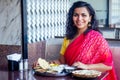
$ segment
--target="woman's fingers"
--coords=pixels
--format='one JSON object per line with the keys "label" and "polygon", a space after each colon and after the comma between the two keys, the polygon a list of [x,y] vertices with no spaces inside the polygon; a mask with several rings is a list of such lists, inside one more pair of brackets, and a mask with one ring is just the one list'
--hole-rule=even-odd
{"label": "woman's fingers", "polygon": [[72,66],[74,66],[78,68],[79,69],[87,69],[87,65],[81,62],[75,62],[75,64],[74,62]]}
{"label": "woman's fingers", "polygon": [[77,66],[75,67],[79,66],[79,62],[75,62],[75,64],[74,62],[72,66]]}
{"label": "woman's fingers", "polygon": [[34,62],[32,66],[33,68],[40,65],[39,64],[36,60],[36,62]]}
{"label": "woman's fingers", "polygon": [[52,64],[56,64],[58,63],[54,60],[55,61],[51,61],[48,63]]}
{"label": "woman's fingers", "polygon": [[48,62],[51,64],[59,64],[61,63],[57,60],[53,60],[53,61]]}

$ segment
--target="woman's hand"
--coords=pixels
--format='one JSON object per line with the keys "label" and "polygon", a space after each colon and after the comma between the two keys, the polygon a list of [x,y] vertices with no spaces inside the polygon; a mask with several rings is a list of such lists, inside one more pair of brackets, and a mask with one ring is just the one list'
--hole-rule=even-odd
{"label": "woman's hand", "polygon": [[87,65],[83,63],[78,61],[78,62],[73,63],[72,67],[73,66],[74,66],[78,68],[79,69],[88,69],[88,66]]}
{"label": "woman's hand", "polygon": [[39,66],[38,61],[35,61],[32,66],[32,68],[37,67],[35,66]]}
{"label": "woman's hand", "polygon": [[59,60],[54,60],[52,61],[48,62],[51,64],[60,64]]}
{"label": "woman's hand", "polygon": [[48,63],[59,64],[65,64],[65,60],[63,55],[60,55],[59,59],[51,61]]}
{"label": "woman's hand", "polygon": [[92,64],[85,64],[81,62],[77,62],[73,63],[73,66],[77,66],[75,67],[82,69],[95,70],[103,72],[105,72],[112,69],[112,66],[108,66],[102,63]]}

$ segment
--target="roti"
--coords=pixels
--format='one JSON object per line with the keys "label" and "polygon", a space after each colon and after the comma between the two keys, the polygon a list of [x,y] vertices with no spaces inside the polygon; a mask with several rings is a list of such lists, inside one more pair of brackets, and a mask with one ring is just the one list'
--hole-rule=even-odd
{"label": "roti", "polygon": [[39,58],[38,60],[38,64],[39,64],[41,68],[45,69],[49,69],[50,68],[49,61],[48,63],[45,59]]}

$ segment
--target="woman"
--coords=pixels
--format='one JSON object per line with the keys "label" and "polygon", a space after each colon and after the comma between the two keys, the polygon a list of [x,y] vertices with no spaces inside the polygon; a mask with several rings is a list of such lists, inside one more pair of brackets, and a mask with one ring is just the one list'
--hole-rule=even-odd
{"label": "woman", "polygon": [[114,70],[112,58],[112,55],[109,47],[107,42],[103,37],[98,29],[98,23],[97,25],[96,15],[94,10],[91,5],[87,3],[82,1],[77,1],[79,2],[75,2],[69,10],[67,21],[66,30],[66,37],[64,39],[60,53],[60,58],[57,60],[51,62],[53,62],[59,64],[67,64],[71,66],[75,66],[82,69],[95,70],[102,71],[100,72],[105,72],[107,71],[109,73],[107,77],[103,80],[116,80],[116,76]]}
{"label": "woman", "polygon": [[77,66],[77,67],[82,69],[97,70],[102,72],[106,72],[107,71],[109,73],[107,77],[103,80],[116,80],[116,76],[114,70],[112,58],[112,55],[109,47],[107,42],[103,37],[98,29],[98,23],[97,25],[96,15],[94,10],[91,5],[87,3],[82,1],[77,1],[79,2],[75,2],[70,9],[68,15],[66,29],[66,37],[64,39],[60,53],[61,55],[59,59],[59,60],[54,61],[54,63],[65,64],[71,65],[73,66]]}

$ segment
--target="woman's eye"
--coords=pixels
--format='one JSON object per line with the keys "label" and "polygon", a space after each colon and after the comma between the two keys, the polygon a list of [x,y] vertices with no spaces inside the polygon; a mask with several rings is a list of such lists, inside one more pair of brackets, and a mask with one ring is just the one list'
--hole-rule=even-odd
{"label": "woman's eye", "polygon": [[77,14],[73,14],[74,17],[75,15],[75,17],[79,15]]}
{"label": "woman's eye", "polygon": [[[88,15],[85,14],[81,14],[82,17],[86,17]],[[79,16],[79,14],[73,14],[74,18],[75,17]]]}
{"label": "woman's eye", "polygon": [[83,17],[86,17],[88,15],[82,14]]}

